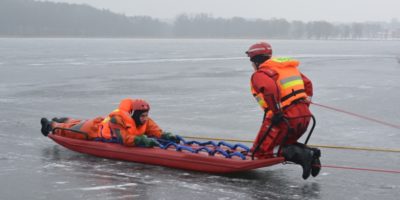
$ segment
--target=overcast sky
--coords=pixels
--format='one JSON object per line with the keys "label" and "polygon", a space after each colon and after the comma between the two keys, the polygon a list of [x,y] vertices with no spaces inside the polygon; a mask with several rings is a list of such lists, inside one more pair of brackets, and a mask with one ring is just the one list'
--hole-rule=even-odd
{"label": "overcast sky", "polygon": [[211,14],[215,17],[221,17],[228,18],[236,16],[247,18],[260,18],[264,19],[277,18],[284,18],[288,20],[299,20],[303,21],[324,20],[331,22],[343,22],[390,21],[394,18],[400,19],[400,0],[299,0],[46,0],[48,1],[78,3],[85,3],[98,8],[105,8],[115,12],[125,14],[129,16],[142,15],[147,15],[155,18],[166,19],[172,19],[178,15],[184,13],[190,14],[203,13]]}

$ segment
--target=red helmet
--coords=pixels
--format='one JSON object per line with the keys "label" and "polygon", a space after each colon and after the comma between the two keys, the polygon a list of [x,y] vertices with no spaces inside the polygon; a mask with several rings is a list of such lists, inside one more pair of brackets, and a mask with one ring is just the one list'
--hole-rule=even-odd
{"label": "red helmet", "polygon": [[270,44],[265,42],[258,42],[260,43],[253,44],[253,45],[249,47],[248,51],[246,51],[246,54],[251,58],[258,55],[267,55],[271,57],[272,55],[272,48]]}
{"label": "red helmet", "polygon": [[133,102],[132,106],[132,110],[135,111],[137,110],[148,111],[150,110],[150,106],[149,105],[145,100],[141,99],[135,99]]}

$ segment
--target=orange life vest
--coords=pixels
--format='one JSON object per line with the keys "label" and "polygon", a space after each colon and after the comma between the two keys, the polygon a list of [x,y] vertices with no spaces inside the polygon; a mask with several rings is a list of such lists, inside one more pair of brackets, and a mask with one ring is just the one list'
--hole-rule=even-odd
{"label": "orange life vest", "polygon": [[[136,127],[136,125],[134,121],[131,117],[129,113],[123,110],[117,109],[110,113],[108,117],[103,120],[100,126],[99,131],[99,137],[105,139],[109,140],[112,139],[124,139],[126,134],[127,135],[143,135],[145,132],[147,128],[147,123],[143,124],[142,126]],[[115,120],[117,121],[112,121]]]}
{"label": "orange life vest", "polygon": [[[299,61],[286,57],[281,57],[279,58],[274,58],[270,59],[263,63],[259,67],[259,71],[264,71],[269,77],[270,75],[263,70],[273,70],[278,74],[277,79],[274,79],[279,89],[279,93],[280,107],[282,108],[289,105],[294,101],[303,98],[307,97],[305,90],[304,83],[301,74],[297,68],[299,64]],[[268,106],[266,102],[262,93],[257,93],[251,83],[251,91],[256,100],[264,111],[269,110]]]}

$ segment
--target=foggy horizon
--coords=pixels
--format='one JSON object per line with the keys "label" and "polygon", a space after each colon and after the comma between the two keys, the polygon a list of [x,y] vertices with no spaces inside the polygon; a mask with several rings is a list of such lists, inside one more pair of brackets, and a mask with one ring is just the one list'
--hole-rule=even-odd
{"label": "foggy horizon", "polygon": [[[351,0],[353,1],[338,0],[331,4],[317,0],[301,1],[301,2],[286,0],[276,1],[254,0],[250,2],[243,1],[235,2],[227,0],[220,0],[216,1],[210,0],[197,1],[191,0],[182,1],[176,0],[165,0],[161,2],[153,0],[116,0],[112,1],[102,0],[34,0],[39,1],[61,2],[77,4],[86,4],[99,9],[107,9],[115,13],[122,14],[129,16],[139,16],[143,15],[168,21],[172,20],[181,14],[197,14],[202,13],[217,17],[225,18],[240,17],[247,19],[263,19],[282,18],[291,21],[301,21],[305,22],[314,21],[327,21],[335,23],[362,22],[389,22],[394,19],[399,19],[398,7],[400,7],[400,2],[395,0],[383,0],[379,1],[371,0]],[[226,8],[228,4],[230,8]]]}
{"label": "foggy horizon", "polygon": [[62,2],[23,0],[3,0],[0,4],[0,36],[43,37],[61,37],[65,36],[80,37],[125,37],[180,38],[254,38],[291,39],[400,39],[400,21],[396,20],[389,22],[380,22],[350,23],[344,24],[321,21],[304,22],[299,20],[289,21],[284,18],[259,19],[255,20],[241,17],[222,18],[209,14],[181,14],[168,23],[149,15],[142,15],[129,16],[120,14],[108,9],[102,9],[86,4],[74,4]]}

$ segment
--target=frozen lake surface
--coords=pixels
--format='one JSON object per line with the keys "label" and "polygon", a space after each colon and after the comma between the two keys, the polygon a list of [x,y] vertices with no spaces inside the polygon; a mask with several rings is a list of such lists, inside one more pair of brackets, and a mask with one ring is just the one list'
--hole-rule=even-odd
{"label": "frozen lake surface", "polygon": [[[120,100],[127,97],[147,99],[151,105],[151,116],[163,129],[180,135],[251,140],[256,136],[263,114],[251,96],[249,89],[249,79],[253,69],[243,52],[256,40],[232,40],[78,39],[6,39],[0,39],[0,189],[1,199],[13,200],[28,199],[197,199],[359,199],[367,200],[384,199],[397,199],[400,194],[400,174],[325,168],[317,178],[302,180],[300,167],[292,165],[282,165],[229,175],[218,175],[186,171],[155,166],[104,159],[73,152],[58,145],[40,134],[40,117],[59,117],[66,116],[85,119],[107,114],[117,106]],[[300,69],[314,82],[314,94],[313,101],[400,125],[400,87],[398,83],[400,75],[400,41],[301,41],[271,40],[275,56],[290,56],[301,60]],[[312,110],[317,120],[317,126],[309,144],[371,147],[400,149],[400,130],[314,106]],[[400,171],[400,153],[394,153],[323,149],[322,164],[329,165],[394,170]]]}

